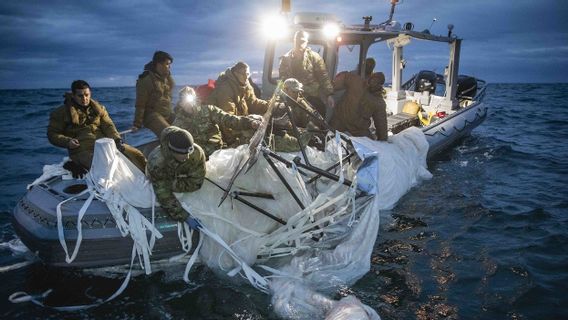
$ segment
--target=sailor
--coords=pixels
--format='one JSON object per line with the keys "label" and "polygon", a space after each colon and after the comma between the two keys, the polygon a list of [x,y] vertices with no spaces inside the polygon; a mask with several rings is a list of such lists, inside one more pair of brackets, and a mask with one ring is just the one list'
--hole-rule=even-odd
{"label": "sailor", "polygon": [[253,130],[259,127],[260,120],[249,117],[236,116],[228,113],[213,105],[201,104],[193,88],[186,86],[180,90],[178,103],[174,109],[175,117],[173,125],[184,129],[190,132],[194,138],[194,142],[202,147],[207,158],[215,151],[227,146],[224,142],[220,128],[237,130]]}
{"label": "sailor", "polygon": [[205,159],[205,155],[201,147],[194,143],[192,135],[187,131],[175,126],[170,126],[163,130],[160,137],[160,145],[153,150],[149,156],[146,173],[153,185],[154,191],[162,209],[173,219],[180,221],[187,221],[188,215],[173,193],[193,192],[201,188],[206,172]]}
{"label": "sailor", "polygon": [[[216,81],[216,87],[207,98],[206,103],[217,106],[227,113],[238,116],[247,116],[250,114],[257,114],[261,115],[265,113],[268,106],[268,102],[259,98],[255,95],[254,90],[248,81],[250,74],[250,68],[245,62],[239,62],[221,74]],[[239,134],[230,128],[221,128],[224,140],[229,145],[249,143],[247,139],[239,139]]]}
{"label": "sailor", "polygon": [[64,167],[72,172],[75,177],[79,177],[87,172],[90,168],[93,157],[95,141],[100,138],[109,138],[114,139],[117,149],[127,156],[137,167],[144,171],[146,160],[143,154],[135,148],[123,143],[115,126],[104,106],[92,99],[90,86],[85,80],[75,80],[71,86],[71,93],[66,93],[64,103],[51,113],[47,133],[48,139],[53,145],[67,149],[71,162],[66,163]]}
{"label": "sailor", "polygon": [[[334,88],[337,90],[345,90],[336,108],[334,115],[330,124],[334,129],[348,133],[354,136],[366,136],[377,140],[386,141],[388,137],[386,110],[386,104],[383,98],[383,86],[385,79],[383,72],[375,72],[366,80],[357,75],[350,72],[341,72],[336,77],[334,81]],[[376,130],[374,134],[370,129],[372,119]]]}
{"label": "sailor", "polygon": [[295,124],[299,127],[303,128],[309,127],[313,128],[316,127],[324,127],[325,124],[309,116],[308,112],[317,116],[320,114],[315,110],[313,109],[311,104],[303,97],[303,85],[296,78],[289,78],[284,81],[282,89],[285,95],[284,102],[286,105],[290,106],[293,114]]}
{"label": "sailor", "polygon": [[[365,67],[364,77],[367,79],[373,74],[374,69],[376,65],[376,62],[374,58],[370,57],[366,58],[364,63]],[[359,67],[357,71],[358,76],[359,75],[361,74],[361,69],[360,71],[361,65],[359,65]]]}
{"label": "sailor", "polygon": [[[318,111],[321,115],[330,117],[335,104],[332,96],[333,92],[333,87],[328,74],[324,60],[315,52],[308,47],[308,33],[302,30],[295,32],[294,39],[294,47],[281,58],[279,69],[279,75],[281,79],[295,78],[303,84],[306,98]],[[326,116],[326,107],[325,103],[330,111]]]}
{"label": "sailor", "polygon": [[131,130],[135,132],[140,128],[144,126],[152,131],[159,137],[162,130],[170,125],[173,120],[173,115],[171,106],[172,102],[172,95],[175,83],[171,75],[170,70],[173,59],[171,55],[166,52],[160,51],[156,51],[151,62],[147,63],[144,67],[143,73],[139,75],[136,86],[135,118]]}

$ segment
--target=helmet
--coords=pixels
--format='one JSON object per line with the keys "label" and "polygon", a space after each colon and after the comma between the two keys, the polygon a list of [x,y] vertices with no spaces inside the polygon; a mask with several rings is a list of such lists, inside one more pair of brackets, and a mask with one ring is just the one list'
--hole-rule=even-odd
{"label": "helmet", "polygon": [[287,92],[295,92],[295,93],[304,91],[303,90],[303,85],[297,79],[293,78],[289,78],[285,80],[283,84],[283,90]]}

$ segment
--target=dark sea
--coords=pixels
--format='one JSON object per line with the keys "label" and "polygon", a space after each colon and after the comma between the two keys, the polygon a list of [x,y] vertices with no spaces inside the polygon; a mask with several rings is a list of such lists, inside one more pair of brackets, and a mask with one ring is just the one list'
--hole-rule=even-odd
{"label": "dark sea", "polygon": [[[568,84],[489,84],[485,101],[491,107],[486,121],[468,137],[428,165],[434,177],[410,190],[390,212],[384,213],[372,258],[371,270],[353,286],[335,294],[334,299],[353,294],[378,312],[383,319],[568,319]],[[190,285],[182,281],[180,272],[157,272],[149,276],[135,276],[122,296],[98,307],[80,312],[59,312],[27,303],[11,304],[7,297],[17,291],[39,294],[50,288],[54,289],[44,303],[51,305],[90,303],[110,295],[120,286],[122,279],[105,278],[97,275],[48,269],[39,262],[12,270],[0,272],[0,319],[276,319],[270,304],[270,297],[244,284],[232,284],[202,267],[193,268]],[[24,262],[10,220],[12,208],[25,192],[25,186],[41,174],[43,165],[59,162],[66,152],[50,145],[46,137],[46,127],[50,111],[61,103],[64,89],[41,89],[37,90],[0,90],[0,269]],[[107,107],[119,130],[128,128],[132,121],[135,89],[130,88],[95,88],[92,96]],[[141,136],[128,141],[134,144]]]}

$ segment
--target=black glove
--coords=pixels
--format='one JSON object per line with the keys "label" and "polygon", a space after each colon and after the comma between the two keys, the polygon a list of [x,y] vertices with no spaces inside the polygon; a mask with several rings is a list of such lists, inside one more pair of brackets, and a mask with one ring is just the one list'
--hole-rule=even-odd
{"label": "black glove", "polygon": [[71,160],[68,160],[63,166],[63,168],[71,172],[73,178],[79,179],[83,178],[88,171],[87,169],[80,164],[77,163]]}
{"label": "black glove", "polygon": [[125,149],[122,139],[118,138],[116,139],[114,139],[115,144],[117,149],[122,153],[124,153]]}

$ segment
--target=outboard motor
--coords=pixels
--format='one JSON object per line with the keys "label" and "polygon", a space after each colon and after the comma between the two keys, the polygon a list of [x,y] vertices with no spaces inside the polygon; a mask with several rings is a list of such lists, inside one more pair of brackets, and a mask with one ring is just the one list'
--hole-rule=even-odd
{"label": "outboard motor", "polygon": [[414,91],[418,92],[422,92],[427,91],[431,94],[434,94],[436,88],[436,84],[437,78],[436,73],[432,71],[423,70],[418,73],[416,77]]}
{"label": "outboard motor", "polygon": [[459,75],[457,81],[457,97],[460,98],[472,98],[476,95],[477,89],[477,82],[476,78],[469,76],[463,75]]}

